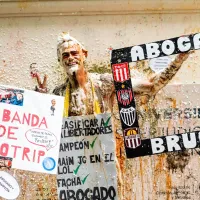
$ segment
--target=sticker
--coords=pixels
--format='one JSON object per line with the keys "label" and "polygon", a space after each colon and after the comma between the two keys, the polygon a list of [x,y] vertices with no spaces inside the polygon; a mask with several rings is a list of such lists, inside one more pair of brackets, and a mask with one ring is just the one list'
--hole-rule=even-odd
{"label": "sticker", "polygon": [[129,79],[130,77],[129,72],[128,63],[119,63],[121,64],[116,64],[112,65],[113,70],[114,80],[117,82],[123,82]]}
{"label": "sticker", "polygon": [[122,90],[118,90],[117,93],[117,97],[119,102],[125,106],[129,105],[133,98],[133,96],[132,89],[126,89]]}
{"label": "sticker", "polygon": [[128,126],[132,126],[134,124],[136,117],[136,111],[134,107],[129,107],[131,108],[123,108],[120,110],[120,114],[121,118],[125,125],[126,124]]}
{"label": "sticker", "polygon": [[12,158],[6,157],[1,157],[0,155],[0,168],[4,168],[5,166],[5,168],[10,169],[12,166]]}
{"label": "sticker", "polygon": [[125,129],[124,133],[125,137],[125,145],[127,148],[131,148],[134,149],[140,146],[141,144],[141,140],[139,132],[139,128],[132,128],[130,129]]}
{"label": "sticker", "polygon": [[158,72],[162,71],[170,64],[171,60],[171,58],[167,56],[163,57],[162,57],[151,59],[149,63],[152,70],[156,72]]}
{"label": "sticker", "polygon": [[51,171],[55,168],[56,164],[55,160],[53,158],[49,157],[48,157],[44,159],[42,164],[44,169],[48,171]]}
{"label": "sticker", "polygon": [[10,88],[5,88],[7,87],[0,86],[0,102],[3,103],[19,106],[23,106],[24,98],[24,91],[22,90]]}
{"label": "sticker", "polygon": [[0,197],[4,197],[3,198],[11,200],[11,199],[15,199],[19,196],[20,190],[19,186],[15,178],[6,172],[2,171],[0,171]]}

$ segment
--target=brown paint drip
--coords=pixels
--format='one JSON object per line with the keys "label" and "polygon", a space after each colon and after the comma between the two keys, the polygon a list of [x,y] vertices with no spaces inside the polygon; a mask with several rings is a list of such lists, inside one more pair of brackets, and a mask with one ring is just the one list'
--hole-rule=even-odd
{"label": "brown paint drip", "polygon": [[125,157],[124,146],[123,137],[118,134],[115,132],[116,148],[116,157],[118,161],[118,165],[116,166],[117,168],[117,177],[118,181],[117,182],[118,184],[117,187],[118,185],[118,189],[119,197],[123,198],[122,197],[124,196],[123,187],[124,183],[123,180],[124,180],[125,168],[124,163],[125,165]]}
{"label": "brown paint drip", "polygon": [[142,190],[142,200],[144,200],[144,191],[143,178],[144,173],[143,168],[142,158],[140,157],[139,156],[140,166],[140,174],[141,178]]}
{"label": "brown paint drip", "polygon": [[166,200],[170,200],[171,199],[170,196],[171,198],[172,184],[171,175],[169,170],[166,170],[166,191],[167,195]]}
{"label": "brown paint drip", "polygon": [[122,172],[122,174],[125,170],[124,164],[125,158],[124,144],[123,137],[116,133],[115,135],[116,143],[116,155],[119,162],[120,168],[120,169]]}
{"label": "brown paint drip", "polygon": [[22,181],[23,186],[23,190],[22,193],[23,199],[26,199],[26,194],[25,196],[27,189],[27,184],[26,177],[24,177]]}
{"label": "brown paint drip", "polygon": [[[155,192],[156,194],[157,182],[158,178],[160,174],[163,170],[165,158],[166,157],[164,153],[162,156],[162,154],[158,156],[158,160],[155,166],[154,173],[153,188],[154,193],[152,194],[154,195]],[[154,199],[155,199],[154,196],[151,198]]]}
{"label": "brown paint drip", "polygon": [[176,99],[172,99],[172,108],[176,108]]}
{"label": "brown paint drip", "polygon": [[85,93],[86,92],[85,83],[86,85],[87,79],[87,73],[84,69],[84,67],[80,67],[77,71],[76,76],[77,81],[80,87],[84,89]]}

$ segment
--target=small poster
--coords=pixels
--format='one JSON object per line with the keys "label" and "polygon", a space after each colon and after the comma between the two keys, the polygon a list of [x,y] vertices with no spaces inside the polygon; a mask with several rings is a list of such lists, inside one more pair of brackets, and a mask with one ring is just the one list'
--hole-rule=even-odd
{"label": "small poster", "polygon": [[64,101],[63,97],[44,94],[32,91],[5,86],[0,86],[0,158],[2,167],[18,169],[52,174],[56,174],[57,170],[57,163],[59,151],[60,137],[60,132],[62,124],[62,116]]}
{"label": "small poster", "polygon": [[71,117],[63,119],[63,124],[61,136],[60,151],[58,163],[58,173],[57,177],[58,193],[58,199],[62,200],[71,199],[86,199],[117,200],[117,181],[115,157],[115,142],[112,130],[111,119],[111,114],[100,114],[98,115],[93,115],[81,117]]}

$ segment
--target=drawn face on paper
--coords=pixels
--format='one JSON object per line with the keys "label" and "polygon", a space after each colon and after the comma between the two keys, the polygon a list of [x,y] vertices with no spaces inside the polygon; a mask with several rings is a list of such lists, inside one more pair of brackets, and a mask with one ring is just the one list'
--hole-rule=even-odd
{"label": "drawn face on paper", "polygon": [[61,62],[64,68],[65,68],[68,75],[73,75],[74,71],[76,73],[79,68],[85,59],[84,53],[80,46],[77,44],[70,45],[69,43],[65,43],[61,46],[60,50],[61,56]]}
{"label": "drawn face on paper", "polygon": [[17,96],[17,100],[22,100],[23,99],[23,95],[20,93],[18,93]]}
{"label": "drawn face on paper", "polygon": [[53,98],[51,102],[53,107],[56,105],[56,100],[54,99]]}

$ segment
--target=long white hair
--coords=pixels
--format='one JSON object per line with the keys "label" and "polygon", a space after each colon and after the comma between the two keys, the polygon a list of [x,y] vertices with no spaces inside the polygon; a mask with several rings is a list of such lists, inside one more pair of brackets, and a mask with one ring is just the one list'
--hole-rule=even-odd
{"label": "long white hair", "polygon": [[68,46],[71,46],[75,44],[78,44],[81,48],[85,54],[87,58],[87,51],[83,45],[77,40],[71,36],[69,35],[71,34],[63,32],[58,36],[57,51],[58,60],[60,63],[61,54],[60,50],[61,46],[65,43],[66,48],[68,44]]}

